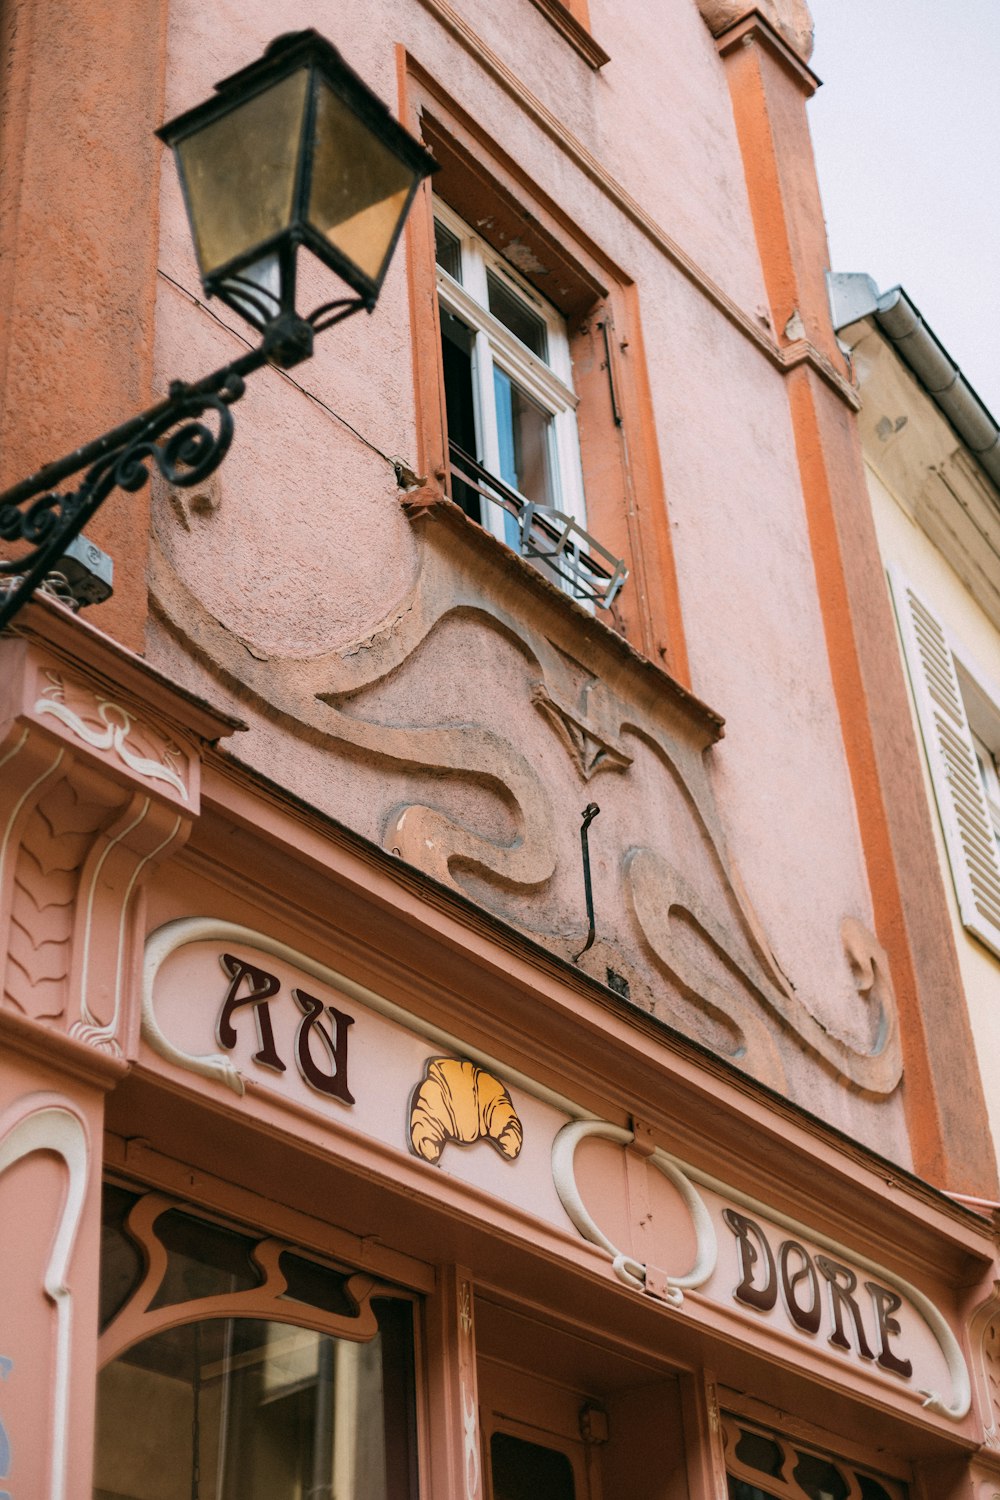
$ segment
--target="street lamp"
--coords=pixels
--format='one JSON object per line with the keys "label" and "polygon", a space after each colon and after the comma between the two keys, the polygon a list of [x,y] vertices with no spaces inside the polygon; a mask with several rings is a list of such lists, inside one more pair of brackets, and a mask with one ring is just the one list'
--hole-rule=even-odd
{"label": "street lamp", "polygon": [[[194,384],[172,383],[166,400],[0,494],[0,539],[27,547],[20,557],[0,562],[0,629],[16,614],[114,488],[135,492],[148,481],[153,463],[169,484],[184,487],[200,483],[221,464],[233,437],[232,406],[244,392],[246,376],[269,362],[286,369],[311,356],[314,335],[362,309],[372,312],[416,190],[437,165],[326,40],[312,30],[277,38],[261,59],[216,85],[216,96],[162,127],[157,133],[175,152],[205,294],[222,300],[262,335],[257,348]],[[307,249],[354,294],[328,300],[304,317],[296,307],[298,253]],[[82,473],[77,488],[59,493],[55,487]],[[217,431],[200,420],[213,412]]]}

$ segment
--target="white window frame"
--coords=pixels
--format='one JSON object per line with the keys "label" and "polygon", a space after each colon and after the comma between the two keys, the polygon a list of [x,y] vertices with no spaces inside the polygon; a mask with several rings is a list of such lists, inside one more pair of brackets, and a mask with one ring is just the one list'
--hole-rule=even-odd
{"label": "white window frame", "polygon": [[[995,779],[1000,752],[1000,685],[983,673],[932,608],[898,569],[890,568],[889,579],[906,662],[963,926],[1000,959],[1000,812],[988,796],[991,768]],[[985,778],[977,751],[977,741],[988,761]]]}
{"label": "white window frame", "polygon": [[[502,480],[500,444],[494,390],[494,365],[500,368],[552,418],[548,456],[552,506],[587,527],[576,411],[579,402],[572,386],[572,366],[565,319],[449,206],[435,199],[433,216],[457,239],[460,249],[462,276],[461,283],[436,264],[439,304],[473,331],[472,370],[475,419],[483,467]],[[487,276],[492,272],[546,325],[548,360],[543,360],[526,346],[489,311]],[[483,526],[501,541],[507,541],[504,510],[487,502],[483,504]]]}

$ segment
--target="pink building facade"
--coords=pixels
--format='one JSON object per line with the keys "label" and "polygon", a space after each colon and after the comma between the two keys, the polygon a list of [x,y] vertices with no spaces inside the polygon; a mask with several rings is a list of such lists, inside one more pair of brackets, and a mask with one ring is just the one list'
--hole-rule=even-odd
{"label": "pink building facade", "polygon": [[110,500],[87,533],[115,559],[115,594],[82,615],[39,597],[0,639],[0,1079],[0,1492],[15,1500],[306,1500],[562,1500],[988,1496],[1000,1482],[993,1222],[965,1201],[996,1197],[995,1161],[862,473],[855,390],[829,321],[823,225],[806,122],[811,24],[803,4],[514,0],[412,0],[339,9],[143,0],[114,14],[83,0],[24,0],[3,11],[2,458],[4,485],[247,349],[247,327],[201,290],[175,171],[151,134],[287,31],[321,29],[441,164],[415,205],[376,310],[321,338],[309,363],[259,374],[238,407],[232,452],[203,487],[150,486]]}

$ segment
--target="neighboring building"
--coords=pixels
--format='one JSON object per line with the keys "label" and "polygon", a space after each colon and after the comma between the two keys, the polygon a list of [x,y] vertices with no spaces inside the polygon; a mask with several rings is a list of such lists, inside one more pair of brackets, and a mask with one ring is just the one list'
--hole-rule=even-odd
{"label": "neighboring building", "polygon": [[152,486],[112,497],[87,531],[115,560],[115,595],[80,617],[40,596],[0,641],[0,1286],[0,1495],[38,1500],[394,1500],[826,1500],[984,1496],[999,1479],[994,1225],[951,1195],[996,1197],[996,1163],[864,482],[854,388],[828,316],[824,232],[805,114],[811,25],[802,0],[635,0],[372,0],[353,6],[22,0],[0,13],[6,85],[0,108],[0,443],[5,484],[246,350],[247,330],[231,309],[202,295],[174,170],[152,132],[258,56],[276,33],[316,24],[434,153],[442,169],[417,202],[376,311],[329,332],[309,363],[250,381],[225,465],[199,487]]}
{"label": "neighboring building", "polygon": [[862,399],[860,424],[874,518],[893,599],[910,682],[914,717],[922,740],[928,799],[936,809],[936,839],[994,1140],[1000,1141],[1000,670],[1000,428],[900,286],[884,294],[863,274],[831,277],[833,317],[852,360]]}

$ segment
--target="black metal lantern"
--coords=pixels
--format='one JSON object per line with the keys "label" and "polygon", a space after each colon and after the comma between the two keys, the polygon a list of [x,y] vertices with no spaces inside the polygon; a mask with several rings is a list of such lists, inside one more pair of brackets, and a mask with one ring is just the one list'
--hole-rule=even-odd
{"label": "black metal lantern", "polygon": [[[360,308],[373,309],[404,221],[418,185],[438,164],[392,117],[387,108],[319,33],[304,31],[277,38],[261,59],[217,85],[217,96],[162,127],[158,134],[175,152],[204,286],[261,331],[282,318],[290,330],[304,320],[314,332]],[[323,304],[303,320],[296,310],[296,259],[302,245],[336,273],[358,296]]]}
{"label": "black metal lantern", "polygon": [[[70,584],[69,549],[112,490],[137,491],[145,485],[154,466],[172,487],[199,484],[221,464],[234,434],[233,406],[244,394],[246,377],[270,363],[288,368],[311,356],[314,334],[362,309],[372,312],[410,205],[422,180],[438,168],[431,155],[393,119],[387,108],[329,44],[313,30],[278,37],[261,59],[217,85],[216,97],[164,126],[157,134],[175,150],[205,291],[221,298],[263,334],[259,345],[195,383],[172,382],[166,399],[0,494],[0,540],[13,544],[16,556],[0,558],[0,631],[41,585],[64,600],[82,597]],[[304,318],[295,307],[297,255],[303,245],[338,275],[354,295],[325,302]],[[76,475],[75,488],[62,487]]]}

